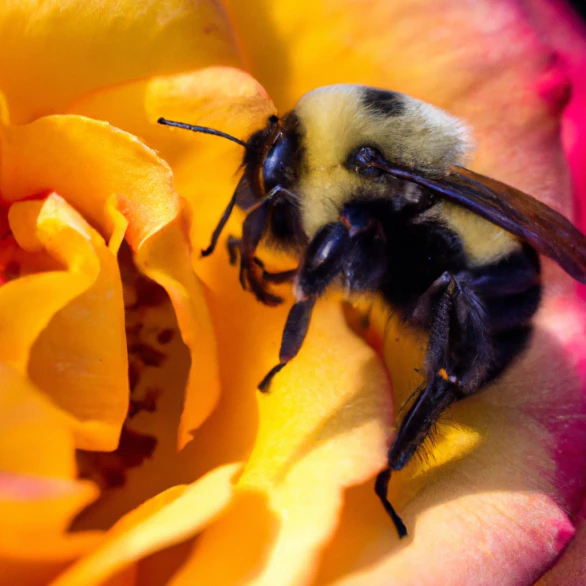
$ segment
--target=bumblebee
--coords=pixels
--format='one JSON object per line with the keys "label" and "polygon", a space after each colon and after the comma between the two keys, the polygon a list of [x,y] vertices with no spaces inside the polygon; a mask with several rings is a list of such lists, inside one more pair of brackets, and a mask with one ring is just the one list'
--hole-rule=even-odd
{"label": "bumblebee", "polygon": [[[375,491],[394,523],[400,537],[408,532],[386,496],[391,472],[403,469],[418,449],[443,411],[451,404],[474,393],[502,373],[530,342],[532,318],[539,306],[542,292],[539,253],[553,259],[576,280],[586,284],[586,238],[563,216],[521,191],[460,166],[471,147],[468,132],[463,122],[436,107],[399,93],[358,85],[335,85],[317,89],[303,96],[292,111],[282,118],[272,117],[245,142],[215,130],[159,119],[161,123],[224,136],[244,146],[243,175],[203,255],[211,254],[235,205],[247,211],[241,239],[228,239],[232,257],[239,251],[241,285],[254,293],[260,302],[273,306],[283,300],[270,291],[271,283],[292,281],[296,299],[285,324],[278,362],[259,384],[260,391],[267,392],[272,378],[298,353],[306,336],[315,302],[329,287],[340,287],[349,294],[376,294],[411,327],[424,331],[429,336],[424,365],[425,383],[411,395],[388,453],[388,467],[376,478]],[[262,239],[294,254],[300,260],[296,270],[269,274],[254,253]]]}

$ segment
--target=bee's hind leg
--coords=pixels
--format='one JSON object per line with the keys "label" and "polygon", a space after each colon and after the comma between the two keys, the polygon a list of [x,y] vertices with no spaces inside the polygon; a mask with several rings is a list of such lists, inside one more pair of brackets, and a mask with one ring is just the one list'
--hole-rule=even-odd
{"label": "bee's hind leg", "polygon": [[401,529],[395,518],[396,514],[388,501],[387,491],[391,470],[400,470],[407,464],[426,438],[443,411],[456,401],[476,391],[486,379],[492,361],[492,347],[482,303],[464,280],[445,272],[421,298],[420,307],[416,309],[413,315],[420,323],[428,319],[429,337],[425,365],[427,381],[414,395],[414,400],[400,423],[388,455],[388,468],[377,477],[376,492],[395,524],[401,537]]}
{"label": "bee's hind leg", "polygon": [[422,304],[428,305],[421,311],[414,311],[420,318],[427,313],[429,317],[429,338],[425,361],[427,382],[415,398],[400,424],[389,453],[389,465],[395,470],[402,469],[425,439],[443,411],[454,402],[476,391],[486,379],[492,362],[492,342],[482,303],[472,289],[456,276],[446,273],[431,286],[432,295],[422,295]]}

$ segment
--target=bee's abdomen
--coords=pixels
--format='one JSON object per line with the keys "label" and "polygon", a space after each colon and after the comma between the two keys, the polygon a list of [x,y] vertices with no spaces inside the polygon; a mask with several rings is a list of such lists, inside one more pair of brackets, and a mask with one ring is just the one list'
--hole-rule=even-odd
{"label": "bee's abdomen", "polygon": [[530,246],[524,245],[521,249],[494,264],[470,269],[468,284],[482,302],[490,330],[493,347],[493,362],[487,382],[499,374],[526,347],[531,334],[533,317],[539,307],[541,296],[540,264],[538,255]]}

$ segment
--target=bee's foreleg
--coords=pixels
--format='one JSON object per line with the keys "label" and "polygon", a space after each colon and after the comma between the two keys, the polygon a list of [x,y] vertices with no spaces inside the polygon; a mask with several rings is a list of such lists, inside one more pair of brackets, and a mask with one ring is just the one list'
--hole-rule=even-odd
{"label": "bee's foreleg", "polygon": [[293,281],[298,272],[298,268],[280,272],[270,272],[263,269],[263,279],[268,282],[275,284],[280,284]]}
{"label": "bee's foreleg", "polygon": [[346,226],[341,223],[333,223],[323,227],[314,237],[307,248],[299,268],[295,273],[295,291],[298,301],[294,304],[289,312],[282,339],[279,357],[279,363],[271,369],[258,386],[259,390],[267,393],[272,379],[299,351],[307,333],[313,308],[318,297],[323,293],[325,289],[341,272],[345,256],[351,244],[349,232]]}

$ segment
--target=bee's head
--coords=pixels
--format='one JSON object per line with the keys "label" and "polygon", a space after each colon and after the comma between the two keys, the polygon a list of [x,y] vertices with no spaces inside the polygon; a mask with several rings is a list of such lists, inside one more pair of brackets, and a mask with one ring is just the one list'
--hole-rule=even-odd
{"label": "bee's head", "polygon": [[263,199],[276,188],[288,189],[292,187],[297,179],[301,162],[301,137],[298,117],[292,112],[282,119],[275,116],[270,117],[265,128],[254,133],[247,142],[247,149],[244,156],[243,165],[245,169],[245,174],[256,199]]}
{"label": "bee's head", "polygon": [[317,89],[303,96],[292,111],[283,118],[271,116],[263,129],[256,132],[245,142],[215,130],[175,123],[170,124],[229,138],[246,148],[243,161],[244,173],[236,192],[235,203],[246,210],[279,191],[280,195],[274,198],[268,230],[274,241],[286,247],[311,238],[322,225],[337,221],[341,210],[347,203],[370,199],[390,200],[412,188],[417,192],[418,188],[400,181],[370,164],[373,158],[383,158],[390,163],[432,175],[442,175],[465,154],[469,147],[467,130],[459,120],[437,108],[400,93],[357,85],[334,85]]}

